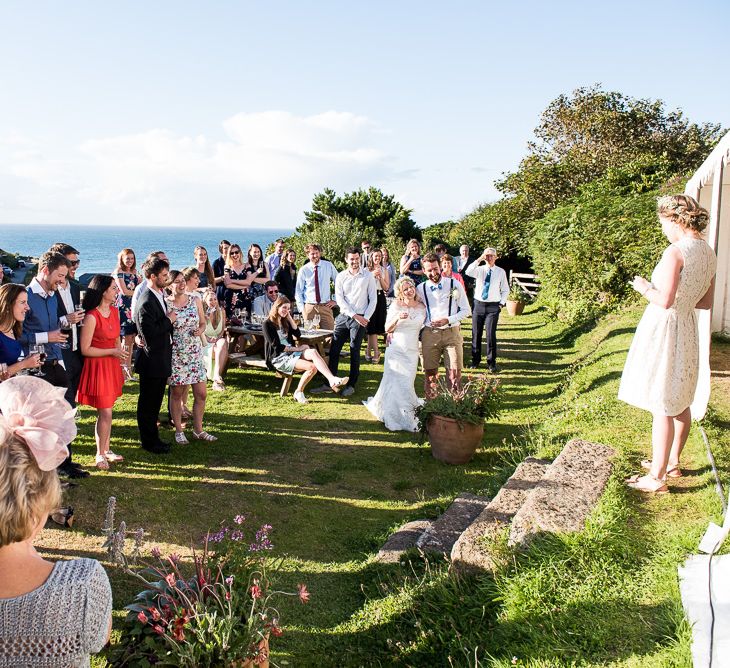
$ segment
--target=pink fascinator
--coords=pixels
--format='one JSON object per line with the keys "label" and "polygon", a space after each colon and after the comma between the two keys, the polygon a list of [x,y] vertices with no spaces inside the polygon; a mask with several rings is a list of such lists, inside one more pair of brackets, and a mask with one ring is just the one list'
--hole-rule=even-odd
{"label": "pink fascinator", "polygon": [[68,457],[69,452],[67,446],[76,435],[75,411],[64,398],[65,390],[54,386],[39,378],[31,376],[17,376],[0,383],[0,423],[14,435],[25,442],[33,455],[39,468],[44,471],[53,470]]}

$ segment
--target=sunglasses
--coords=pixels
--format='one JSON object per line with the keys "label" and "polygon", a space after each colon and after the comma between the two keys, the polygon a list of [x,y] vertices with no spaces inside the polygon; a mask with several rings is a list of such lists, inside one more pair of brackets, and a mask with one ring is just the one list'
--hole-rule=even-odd
{"label": "sunglasses", "polygon": [[280,291],[276,289],[275,289],[268,290],[268,293],[271,294],[278,294],[279,292]]}
{"label": "sunglasses", "polygon": [[232,256],[236,256],[241,255],[241,251],[231,251],[230,254]]}
{"label": "sunglasses", "polygon": [[80,262],[80,260],[75,260],[77,261],[70,261],[71,266],[79,266]]}

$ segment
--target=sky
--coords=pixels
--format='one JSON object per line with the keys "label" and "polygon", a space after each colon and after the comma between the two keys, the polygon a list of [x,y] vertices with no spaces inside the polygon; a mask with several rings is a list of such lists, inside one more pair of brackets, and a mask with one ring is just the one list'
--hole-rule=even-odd
{"label": "sky", "polygon": [[314,194],[328,187],[340,193],[376,186],[414,211],[412,217],[422,227],[463,216],[479,204],[500,198],[493,184],[504,173],[516,169],[544,109],[556,96],[593,83],[634,97],[664,100],[668,109],[681,108],[692,122],[714,122],[730,128],[730,92],[725,28],[730,22],[730,3],[724,1],[586,3],[417,1],[317,2],[31,2],[0,1],[0,236],[2,224],[160,225],[293,228],[300,224]]}

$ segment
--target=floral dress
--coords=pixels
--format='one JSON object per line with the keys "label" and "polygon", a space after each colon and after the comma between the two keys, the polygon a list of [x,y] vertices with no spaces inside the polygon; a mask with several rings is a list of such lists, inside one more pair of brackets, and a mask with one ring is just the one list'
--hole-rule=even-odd
{"label": "floral dress", "polygon": [[[224,288],[224,304],[227,318],[231,318],[235,308],[250,310],[252,301],[250,297],[248,288]],[[245,280],[249,272],[245,264],[239,272],[231,267],[225,267],[225,273],[233,280]]]}
{"label": "floral dress", "polygon": [[[122,336],[137,334],[137,329],[132,317],[131,309],[132,297],[122,295],[120,291],[116,306],[119,308],[120,322],[120,332]],[[137,286],[141,281],[141,277],[135,273],[125,273],[121,272],[116,274],[116,278],[121,279],[129,291],[133,292]]]}
{"label": "floral dress", "polygon": [[199,326],[199,316],[195,297],[189,296],[185,304],[181,307],[176,307],[170,302],[170,309],[177,314],[177,320],[173,323],[172,350],[172,371],[169,381],[170,386],[190,385],[206,381],[206,371],[201,338],[195,334]]}

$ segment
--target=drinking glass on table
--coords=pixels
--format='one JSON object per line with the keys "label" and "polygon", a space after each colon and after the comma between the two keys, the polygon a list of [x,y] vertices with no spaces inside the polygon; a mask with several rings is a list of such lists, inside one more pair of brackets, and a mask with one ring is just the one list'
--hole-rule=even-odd
{"label": "drinking glass on table", "polygon": [[320,315],[317,313],[315,313],[312,318],[312,323],[314,330],[318,330],[320,325]]}
{"label": "drinking glass on table", "polygon": [[[47,355],[44,344],[31,344],[29,348],[29,353],[32,355],[38,355],[40,360],[41,365],[43,365],[47,359]],[[31,373],[40,377],[42,377],[46,375],[39,366],[38,368],[31,370],[30,374]]]}

